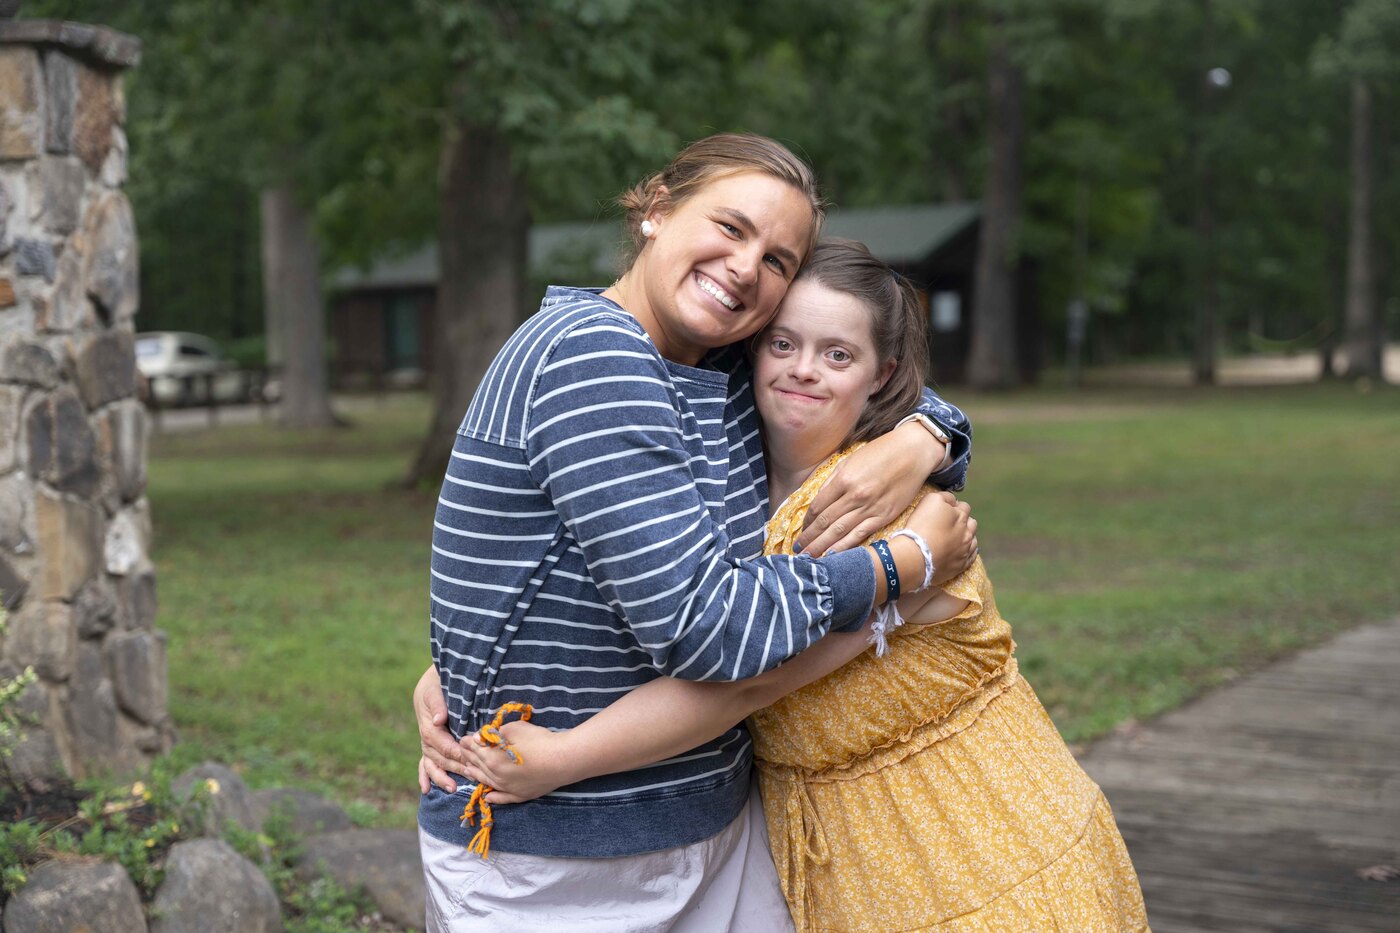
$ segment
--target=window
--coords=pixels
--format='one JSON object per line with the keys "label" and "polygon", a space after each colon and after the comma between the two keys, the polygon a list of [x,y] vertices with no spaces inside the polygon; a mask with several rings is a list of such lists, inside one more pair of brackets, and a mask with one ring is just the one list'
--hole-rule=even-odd
{"label": "window", "polygon": [[961,295],[954,291],[941,291],[934,294],[931,303],[931,325],[935,332],[950,332],[958,330],[961,325]]}

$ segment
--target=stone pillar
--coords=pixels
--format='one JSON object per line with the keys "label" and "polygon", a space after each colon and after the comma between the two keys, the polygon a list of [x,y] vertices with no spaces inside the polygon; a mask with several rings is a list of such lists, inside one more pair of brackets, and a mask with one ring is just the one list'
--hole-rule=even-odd
{"label": "stone pillar", "polygon": [[121,72],[137,62],[141,46],[134,38],[102,28],[45,20],[0,21],[0,588],[10,621],[0,643],[0,678],[32,665],[38,676],[20,703],[33,720],[7,763],[13,779],[31,784],[55,777],[131,771],[170,746],[174,735],[166,710],[165,636],[155,628],[155,579],[148,556],[150,525],[146,486],[147,416],[137,397],[133,320],[138,304],[137,238],[131,207],[122,190],[128,168]]}

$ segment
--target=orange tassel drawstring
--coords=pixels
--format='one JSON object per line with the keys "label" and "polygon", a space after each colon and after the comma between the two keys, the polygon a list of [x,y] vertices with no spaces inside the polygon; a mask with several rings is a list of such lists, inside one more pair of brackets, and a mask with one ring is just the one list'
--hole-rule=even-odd
{"label": "orange tassel drawstring", "polygon": [[[492,791],[491,787],[479,782],[470,797],[464,809],[461,819],[463,826],[474,825],[479,810],[482,824],[468,846],[469,851],[476,852],[484,859],[489,856],[491,829],[493,825],[492,807],[485,800],[485,795]],[[504,740],[498,731],[507,715],[519,712],[521,721],[530,721],[534,709],[529,703],[505,703],[498,711],[492,722],[481,728],[478,734],[487,743],[502,748],[515,764],[520,764],[522,759],[517,751]]]}

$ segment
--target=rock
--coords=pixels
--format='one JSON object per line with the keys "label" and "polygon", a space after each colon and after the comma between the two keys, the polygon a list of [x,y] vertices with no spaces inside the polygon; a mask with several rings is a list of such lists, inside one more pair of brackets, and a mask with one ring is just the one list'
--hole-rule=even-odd
{"label": "rock", "polygon": [[138,258],[135,225],[129,202],[121,192],[109,192],[89,210],[84,227],[85,253],[83,263],[84,289],[97,305],[100,317],[108,323],[129,319],[136,311],[139,299],[138,280]]}
{"label": "rock", "polygon": [[0,359],[0,377],[6,381],[44,388],[52,388],[57,384],[60,374],[58,363],[48,349],[42,344],[24,340],[15,340],[7,344]]}
{"label": "rock", "polygon": [[33,158],[43,151],[45,127],[41,86],[43,80],[38,53],[34,49],[14,46],[0,46],[0,160]]}
{"label": "rock", "polygon": [[86,174],[82,162],[75,157],[51,155],[41,158],[39,165],[41,212],[40,218],[47,231],[60,236],[66,236],[76,229],[79,219],[79,210],[86,182]]}
{"label": "rock", "polygon": [[7,612],[16,609],[23,600],[28,588],[28,581],[20,569],[12,564],[4,555],[0,553],[0,604]]}
{"label": "rock", "polygon": [[68,773],[52,732],[40,726],[25,726],[21,728],[4,766],[11,780],[22,787],[40,789],[55,782],[67,779]]}
{"label": "rock", "polygon": [[82,397],[88,408],[94,410],[112,401],[133,396],[136,390],[136,376],[134,336],[126,331],[111,330],[97,333],[83,343],[77,355],[77,378]]}
{"label": "rock", "polygon": [[148,563],[118,581],[119,607],[118,621],[127,629],[150,629],[154,624],[158,609],[156,582],[153,570]]}
{"label": "rock", "polygon": [[308,881],[324,873],[348,891],[363,887],[385,918],[398,925],[423,930],[426,905],[426,891],[416,830],[388,830],[352,829],[313,837],[305,840],[296,870],[298,877]]}
{"label": "rock", "polygon": [[76,777],[110,773],[119,774],[132,772],[142,765],[143,761],[137,750],[126,742],[121,732],[113,685],[106,675],[99,646],[91,642],[78,640],[67,705],[63,707],[64,736],[60,738],[60,748],[66,747],[66,757],[72,765]]}
{"label": "rock", "polygon": [[119,706],[143,724],[154,725],[165,717],[167,704],[167,685],[166,637],[163,631],[117,632],[106,639],[104,647]]}
{"label": "rock", "polygon": [[16,271],[21,275],[42,276],[46,282],[53,282],[56,274],[57,251],[53,242],[34,238],[17,238],[14,243]]}
{"label": "rock", "polygon": [[74,671],[76,650],[78,642],[69,607],[63,603],[29,600],[10,618],[5,640],[5,657],[21,668],[32,665],[41,678],[55,682],[67,681]]}
{"label": "rock", "polygon": [[74,119],[78,89],[78,63],[60,51],[47,51],[44,56],[43,63],[47,93],[46,124],[46,148],[50,153],[67,154],[73,152],[74,140]]}
{"label": "rock", "polygon": [[213,762],[205,762],[185,771],[172,782],[172,791],[177,799],[188,800],[200,785],[204,785],[208,791],[203,830],[205,835],[216,835],[224,822],[232,822],[249,831],[258,832],[260,826],[254,815],[250,792],[240,776],[226,766]]}
{"label": "rock", "polygon": [[258,868],[221,839],[199,839],[175,843],[167,857],[164,880],[153,898],[151,933],[274,933],[283,929],[279,903],[271,884]]}
{"label": "rock", "polygon": [[[49,717],[52,691],[42,678],[35,678],[16,699],[15,710],[19,719],[18,734],[3,764],[10,780],[20,785],[39,789],[48,782],[64,778],[67,773],[59,750],[51,732],[44,727]],[[10,680],[20,674],[20,668],[8,662],[0,662],[0,680]]]}
{"label": "rock", "polygon": [[[43,679],[36,677],[15,699],[12,709],[23,723],[36,724],[42,721],[49,711],[50,688]],[[22,668],[11,661],[0,662],[0,681],[11,681],[22,674]]]}
{"label": "rock", "polygon": [[116,403],[94,421],[99,460],[104,474],[116,494],[117,502],[132,502],[141,496],[146,486],[146,464],[148,429],[147,415],[144,408],[136,399]]}
{"label": "rock", "polygon": [[28,556],[33,554],[33,539],[36,533],[32,516],[33,487],[29,477],[23,472],[16,471],[0,476],[0,548],[8,549],[16,555]]}
{"label": "rock", "polygon": [[95,491],[99,479],[95,438],[87,419],[86,409],[76,395],[65,387],[47,396],[36,398],[28,407],[25,416],[29,471],[58,490],[88,497]]}
{"label": "rock", "polygon": [[111,862],[63,859],[46,862],[30,870],[27,884],[12,896],[3,912],[4,928],[21,933],[137,933],[148,930],[137,889],[121,865]]}
{"label": "rock", "polygon": [[135,517],[131,510],[124,510],[115,516],[109,525],[104,546],[104,562],[107,572],[116,576],[123,576],[137,568],[145,556],[145,543]]}
{"label": "rock", "polygon": [[102,550],[102,516],[98,510],[87,504],[56,496],[39,487],[34,498],[37,530],[36,550],[39,563],[38,590],[40,598],[47,600],[71,600],[80,588],[95,575]]}
{"label": "rock", "polygon": [[[0,255],[4,254],[10,248],[6,245],[8,240],[8,223],[10,215],[14,207],[14,203],[10,193],[9,186],[4,179],[0,176]],[[0,306],[6,306],[4,302],[0,302]],[[13,305],[13,299],[8,303]]]}
{"label": "rock", "polygon": [[[6,278],[0,278],[0,309],[14,307],[18,302],[18,298],[13,285],[12,281]],[[0,238],[3,238],[3,225],[0,225]],[[0,239],[0,247],[3,247],[3,239]],[[0,255],[4,253],[4,249],[0,248]]]}
{"label": "rock", "polygon": [[73,616],[75,628],[80,638],[99,638],[114,626],[117,617],[118,605],[114,587],[104,576],[99,575],[81,588],[73,604]]}
{"label": "rock", "polygon": [[149,755],[160,755],[168,752],[173,744],[173,726],[167,717],[157,726],[145,726],[129,730],[134,744],[143,752]]}
{"label": "rock", "polygon": [[119,118],[113,91],[115,77],[80,65],[78,71],[76,110],[73,123],[73,150],[95,174],[100,172],[112,140],[112,130]]}
{"label": "rock", "polygon": [[313,792],[295,789],[276,788],[252,792],[252,803],[254,815],[260,825],[266,828],[269,818],[275,817],[286,821],[286,828],[294,836],[302,839],[316,835],[350,829],[354,827],[347,813],[336,804]]}
{"label": "rock", "polygon": [[24,397],[24,391],[16,387],[0,385],[0,473],[7,473],[16,466],[21,407]]}
{"label": "rock", "polygon": [[58,262],[52,294],[38,322],[40,329],[52,332],[68,332],[96,321],[83,286],[83,265],[84,247],[81,235],[71,237]]}
{"label": "rock", "polygon": [[113,128],[113,134],[111,147],[103,164],[100,176],[102,183],[108,187],[115,188],[121,187],[127,180],[128,150],[128,143],[126,135],[119,125]]}

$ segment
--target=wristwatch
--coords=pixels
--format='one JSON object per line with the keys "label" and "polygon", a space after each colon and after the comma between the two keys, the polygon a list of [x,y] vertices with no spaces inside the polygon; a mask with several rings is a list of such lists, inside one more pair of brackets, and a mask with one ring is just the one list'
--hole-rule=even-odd
{"label": "wristwatch", "polygon": [[914,413],[902,419],[895,427],[901,426],[907,423],[916,421],[923,427],[937,440],[944,445],[944,455],[935,471],[942,468],[951,454],[952,444],[952,438],[934,421],[923,413]]}

